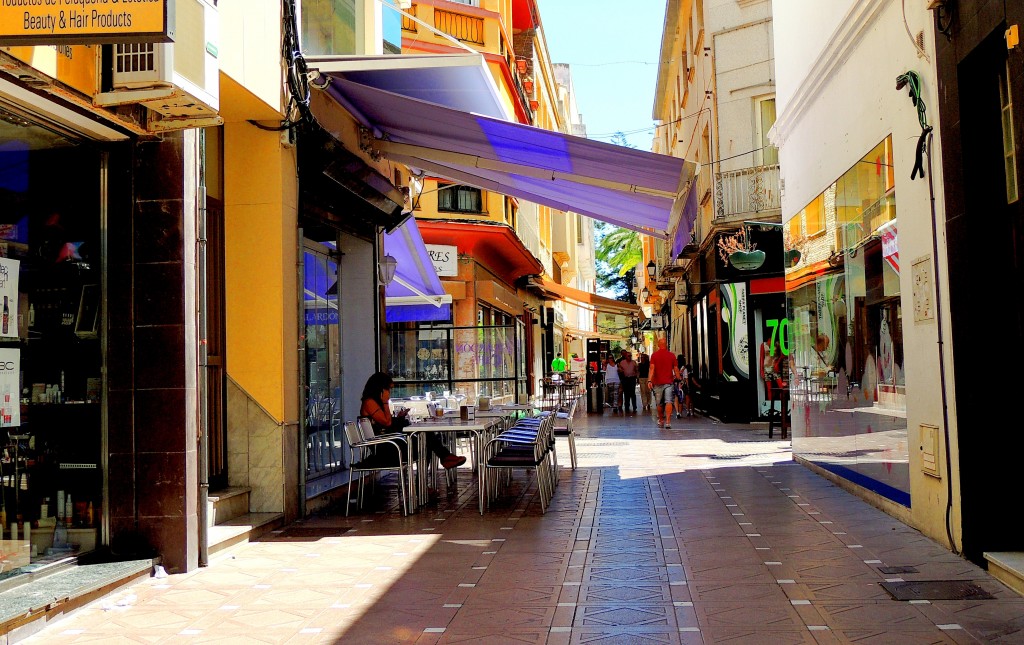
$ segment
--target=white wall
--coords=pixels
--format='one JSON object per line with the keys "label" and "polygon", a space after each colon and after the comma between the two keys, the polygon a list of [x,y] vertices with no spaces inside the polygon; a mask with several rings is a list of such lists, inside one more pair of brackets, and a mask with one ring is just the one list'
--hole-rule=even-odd
{"label": "white wall", "polygon": [[[822,50],[850,8],[857,4],[866,4],[874,0],[784,0],[772,2],[772,8],[775,24],[776,68],[787,72],[779,76],[777,94],[780,112],[792,98],[803,78],[807,75],[811,64]],[[922,0],[916,4],[924,4]]]}
{"label": "white wall", "polygon": [[217,7],[219,15],[220,37],[218,55],[221,72],[236,81],[276,111],[282,111],[284,107],[281,64],[282,12],[280,0],[219,0]]}

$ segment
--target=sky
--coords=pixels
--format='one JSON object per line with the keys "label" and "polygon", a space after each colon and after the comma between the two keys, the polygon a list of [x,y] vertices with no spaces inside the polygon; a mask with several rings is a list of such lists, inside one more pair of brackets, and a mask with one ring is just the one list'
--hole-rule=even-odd
{"label": "sky", "polygon": [[582,116],[589,138],[609,142],[615,132],[622,131],[631,145],[642,150],[650,150],[654,131],[652,113],[666,0],[537,0],[540,15],[552,63],[570,63],[578,111]]}

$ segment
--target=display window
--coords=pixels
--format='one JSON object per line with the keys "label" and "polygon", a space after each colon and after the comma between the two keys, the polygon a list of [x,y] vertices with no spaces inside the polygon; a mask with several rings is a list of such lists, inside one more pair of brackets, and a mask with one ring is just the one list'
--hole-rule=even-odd
{"label": "display window", "polygon": [[812,202],[821,204],[825,235],[790,240],[800,253],[801,261],[786,271],[788,334],[781,338],[780,349],[785,350],[792,404],[792,437],[794,453],[897,502],[909,506],[909,465],[906,408],[898,230],[891,138],[886,138]]}
{"label": "display window", "polygon": [[305,341],[305,392],[306,478],[311,479],[337,472],[346,467],[341,411],[341,348],[338,283],[338,253],[334,242],[322,243],[306,239],[303,251],[303,337]]}
{"label": "display window", "polygon": [[99,148],[0,104],[0,332],[0,552],[0,579],[95,550],[99,542],[103,508],[102,407],[104,400],[102,338],[103,305],[101,227],[105,157]]}

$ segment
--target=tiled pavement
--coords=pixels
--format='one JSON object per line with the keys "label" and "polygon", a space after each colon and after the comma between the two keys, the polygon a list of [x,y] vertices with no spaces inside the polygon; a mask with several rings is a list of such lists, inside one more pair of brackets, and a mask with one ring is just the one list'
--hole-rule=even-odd
{"label": "tiled pavement", "polygon": [[[46,628],[25,643],[546,643],[550,644],[717,643],[1024,643],[1024,600],[982,570],[792,461],[788,441],[768,440],[765,426],[723,425],[704,418],[674,420],[671,430],[659,430],[649,416],[583,416],[578,420],[580,469],[563,471],[551,508],[541,516],[533,485],[515,490],[480,517],[473,478],[463,470],[458,492],[406,519],[398,515],[394,497],[378,489],[378,507],[346,518],[341,510],[306,520],[217,559],[200,571],[141,582]],[[896,578],[879,570],[891,566],[914,567],[902,580],[968,580],[995,596],[991,600],[895,601],[879,583]],[[562,465],[568,464],[568,452],[560,442]]]}

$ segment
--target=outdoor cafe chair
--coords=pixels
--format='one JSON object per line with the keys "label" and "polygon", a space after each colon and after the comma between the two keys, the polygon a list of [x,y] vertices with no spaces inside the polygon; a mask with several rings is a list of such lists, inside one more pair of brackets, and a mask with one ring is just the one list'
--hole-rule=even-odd
{"label": "outdoor cafe chair", "polygon": [[[512,471],[516,469],[533,470],[537,481],[542,513],[546,511],[547,504],[553,495],[552,456],[552,437],[553,417],[546,417],[535,423],[523,424],[517,423],[511,428],[499,434],[485,444],[485,454],[489,455],[485,464],[485,478],[486,498],[488,503],[497,496],[499,482],[509,483]],[[499,474],[504,475],[503,479],[499,479]]]}
{"label": "outdoor cafe chair", "polygon": [[383,436],[370,439],[364,439],[357,422],[348,421],[344,423],[344,431],[349,447],[350,460],[349,465],[349,480],[345,515],[349,516],[353,479],[356,474],[360,474],[358,485],[357,502],[359,509],[363,504],[364,480],[361,473],[370,473],[372,484],[379,472],[396,471],[398,475],[400,497],[403,515],[408,515],[408,510],[405,477],[406,472],[405,443]]}
{"label": "outdoor cafe chair", "polygon": [[567,405],[563,406],[555,412],[554,417],[553,435],[556,437],[564,437],[567,439],[570,455],[571,467],[574,471],[577,467],[577,458],[575,440],[575,431],[574,422],[578,404],[580,397],[574,397]]}

